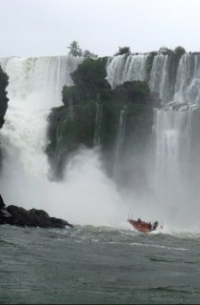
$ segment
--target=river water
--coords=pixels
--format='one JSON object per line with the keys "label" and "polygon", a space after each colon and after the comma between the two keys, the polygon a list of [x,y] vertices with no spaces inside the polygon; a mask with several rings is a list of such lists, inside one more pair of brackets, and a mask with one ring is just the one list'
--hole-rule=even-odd
{"label": "river water", "polygon": [[199,303],[200,297],[199,273],[200,259],[200,235],[187,233],[174,233],[167,234],[163,232],[146,234],[138,233],[131,228],[123,229],[115,229],[110,227],[76,226],[74,228],[58,229],[23,228],[6,225],[0,227],[0,304],[114,304],[189,304]]}

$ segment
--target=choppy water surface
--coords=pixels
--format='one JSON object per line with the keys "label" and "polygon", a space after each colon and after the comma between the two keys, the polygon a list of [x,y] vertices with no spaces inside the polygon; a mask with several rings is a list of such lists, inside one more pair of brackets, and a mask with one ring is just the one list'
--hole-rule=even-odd
{"label": "choppy water surface", "polygon": [[131,230],[117,230],[105,227],[78,226],[73,229],[60,230],[56,229],[39,229],[20,228],[12,226],[0,226],[0,304],[72,304],[76,303],[83,304],[93,304],[97,303],[110,304],[123,304],[128,303],[137,304],[148,303],[154,304],[158,303],[169,304],[199,303],[200,297],[199,275],[200,259],[200,235],[181,234],[171,235],[162,233],[146,235],[137,233]]}

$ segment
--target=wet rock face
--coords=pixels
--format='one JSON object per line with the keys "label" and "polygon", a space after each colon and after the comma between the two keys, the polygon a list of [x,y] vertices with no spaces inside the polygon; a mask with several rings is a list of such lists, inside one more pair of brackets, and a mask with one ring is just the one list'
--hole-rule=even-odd
{"label": "wet rock face", "polygon": [[21,207],[18,207],[14,205],[11,205],[7,207],[6,208],[5,203],[3,207],[1,200],[0,202],[0,225],[3,224],[7,224],[20,226],[29,227],[55,228],[59,228],[63,229],[67,226],[69,227],[73,227],[73,225],[62,219],[57,218],[53,217],[50,217],[45,211],[41,210],[32,209],[28,211]]}
{"label": "wet rock face", "polygon": [[[8,85],[8,76],[2,69],[0,64],[0,129],[2,128],[5,121],[4,118],[5,115],[8,107],[8,101],[7,93],[6,89]],[[2,166],[2,162],[3,156],[2,158],[1,141],[0,143],[0,171]],[[0,207],[1,209],[1,205],[2,201],[0,198]],[[0,139],[1,140],[1,137]]]}
{"label": "wet rock face", "polygon": [[3,199],[0,193],[0,208],[1,210],[4,206],[5,208],[5,204]]}

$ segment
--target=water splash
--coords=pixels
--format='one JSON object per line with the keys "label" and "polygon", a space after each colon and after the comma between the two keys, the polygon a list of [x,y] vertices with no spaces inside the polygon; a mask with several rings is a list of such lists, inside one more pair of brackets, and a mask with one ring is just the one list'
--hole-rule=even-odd
{"label": "water splash", "polygon": [[[8,109],[5,118],[5,123],[1,131],[1,135],[4,159],[3,170],[0,177],[1,185],[1,192],[7,205],[14,204],[29,209],[34,208],[46,210],[50,215],[66,219],[72,223],[84,224],[103,225],[115,224],[123,208],[120,204],[120,198],[115,185],[107,176],[102,166],[98,150],[83,150],[76,152],[67,165],[65,177],[61,183],[53,182],[48,179],[50,169],[45,150],[48,143],[47,134],[47,117],[52,107],[62,106],[61,93],[63,85],[71,85],[72,81],[70,77],[70,73],[75,70],[81,60],[71,56],[62,57],[23,59],[17,58],[1,59],[2,66],[9,77],[8,93],[9,101]],[[101,122],[101,106],[100,104],[97,113],[97,131],[96,138],[99,144],[99,125]]]}

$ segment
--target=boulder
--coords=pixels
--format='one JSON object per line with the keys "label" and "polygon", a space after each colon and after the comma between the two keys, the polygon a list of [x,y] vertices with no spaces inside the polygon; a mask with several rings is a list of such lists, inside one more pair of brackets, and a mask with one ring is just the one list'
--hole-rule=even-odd
{"label": "boulder", "polygon": [[27,227],[32,227],[53,228],[65,228],[66,226],[71,227],[73,227],[73,225],[69,223],[65,220],[59,218],[51,217],[44,211],[35,209],[27,210],[21,207],[16,206],[14,205],[10,205],[7,207],[0,202],[0,224],[7,224],[20,226]]}

